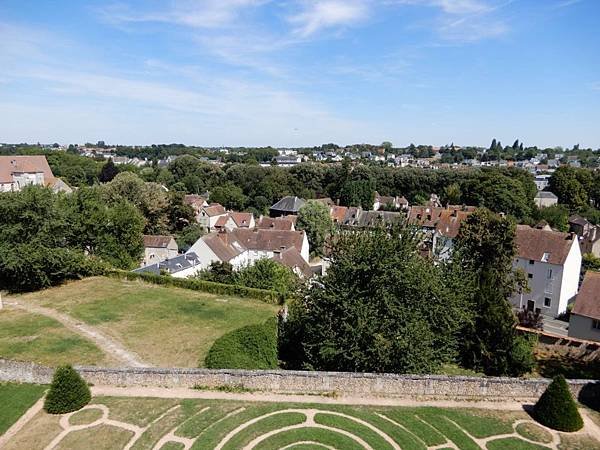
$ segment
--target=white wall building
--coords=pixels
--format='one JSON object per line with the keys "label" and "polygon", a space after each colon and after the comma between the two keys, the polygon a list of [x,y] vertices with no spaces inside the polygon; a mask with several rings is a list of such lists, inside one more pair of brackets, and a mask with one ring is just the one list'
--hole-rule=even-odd
{"label": "white wall building", "polygon": [[512,267],[522,269],[526,274],[530,292],[516,293],[511,299],[511,303],[517,308],[525,307],[532,311],[539,310],[543,315],[555,317],[566,311],[567,306],[574,298],[578,291],[579,277],[581,267],[582,257],[578,240],[573,233],[563,233],[545,229],[532,228],[528,226],[518,225],[516,234],[517,256]]}
{"label": "white wall building", "polygon": [[576,298],[575,303],[570,315],[569,324],[568,336],[588,340],[600,341],[600,273],[588,270],[585,275],[580,291]]}

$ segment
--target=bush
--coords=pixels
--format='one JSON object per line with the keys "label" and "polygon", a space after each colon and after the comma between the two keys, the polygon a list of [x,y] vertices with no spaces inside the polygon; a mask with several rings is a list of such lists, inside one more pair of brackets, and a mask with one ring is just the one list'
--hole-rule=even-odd
{"label": "bush", "polygon": [[139,273],[116,270],[112,270],[106,274],[119,279],[132,280],[141,280],[158,285],[173,286],[181,288],[195,290],[220,295],[227,295],[255,299],[266,303],[277,304],[283,304],[285,298],[276,292],[262,289],[250,288],[244,286],[225,284],[190,278],[176,278],[169,275],[159,275],[148,273]]}
{"label": "bush", "polygon": [[577,406],[570,393],[567,383],[563,375],[558,375],[553,380],[536,404],[534,408],[534,416],[537,421],[546,426],[555,430],[571,432],[579,430],[583,427],[583,421],[578,411]]}
{"label": "bush", "polygon": [[244,326],[222,336],[214,342],[205,359],[205,367],[213,369],[246,369],[250,370],[267,369],[278,369],[277,318],[272,318],[263,324]]}
{"label": "bush", "polygon": [[509,375],[514,376],[521,376],[532,371],[536,365],[536,361],[533,353],[533,349],[537,342],[537,336],[532,336],[519,335],[514,338],[509,357],[510,367]]}
{"label": "bush", "polygon": [[80,375],[70,366],[62,366],[56,369],[50,389],[45,400],[44,409],[51,414],[62,414],[76,411],[88,404],[91,399],[91,393],[89,388]]}

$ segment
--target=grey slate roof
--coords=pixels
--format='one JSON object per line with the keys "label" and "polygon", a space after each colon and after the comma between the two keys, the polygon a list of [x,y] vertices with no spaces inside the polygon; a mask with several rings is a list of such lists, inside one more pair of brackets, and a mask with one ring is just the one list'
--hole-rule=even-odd
{"label": "grey slate roof", "polygon": [[285,212],[293,214],[297,213],[300,208],[305,204],[304,200],[298,197],[292,196],[286,196],[269,208],[275,211],[281,212]]}
{"label": "grey slate roof", "polygon": [[537,193],[536,198],[557,199],[556,200],[559,198],[556,195],[549,191],[541,191]]}
{"label": "grey slate roof", "polygon": [[163,271],[167,271],[168,273],[173,274],[197,265],[201,262],[198,257],[194,252],[190,252],[183,255],[154,264],[133,270],[136,273],[146,273],[159,274]]}

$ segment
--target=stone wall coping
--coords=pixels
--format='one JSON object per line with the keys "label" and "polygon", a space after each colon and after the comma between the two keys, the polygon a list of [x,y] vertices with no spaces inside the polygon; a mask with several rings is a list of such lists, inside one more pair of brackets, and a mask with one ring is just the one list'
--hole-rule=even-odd
{"label": "stone wall coping", "polygon": [[[77,365],[73,367],[82,373],[131,374],[184,375],[226,375],[249,378],[266,376],[289,377],[319,378],[324,377],[345,379],[385,379],[402,381],[403,380],[423,380],[459,382],[512,383],[533,384],[548,383],[552,380],[545,378],[526,378],[450,375],[424,374],[405,374],[358,372],[312,371],[284,370],[253,370],[231,369],[183,368],[161,368],[113,367],[106,367]],[[54,370],[50,367],[29,362],[10,360],[0,358],[0,366],[7,363],[28,364],[39,370]],[[578,379],[568,379],[569,384],[581,385],[599,382],[600,380]]]}

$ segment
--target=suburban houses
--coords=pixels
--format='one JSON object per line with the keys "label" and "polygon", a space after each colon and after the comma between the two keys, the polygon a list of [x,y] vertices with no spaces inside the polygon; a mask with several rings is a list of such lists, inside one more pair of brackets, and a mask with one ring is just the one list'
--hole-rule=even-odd
{"label": "suburban houses", "polygon": [[301,276],[310,275],[309,260],[309,245],[307,237],[304,231],[288,231],[272,229],[253,229],[235,228],[230,230],[224,229],[218,232],[214,232],[200,238],[190,249],[187,253],[193,253],[198,256],[200,269],[206,269],[214,262],[228,262],[236,269],[251,265],[259,259],[264,258],[272,258],[285,265],[291,264],[291,268]]}
{"label": "suburban houses", "polygon": [[529,292],[523,291],[515,294],[511,300],[514,307],[520,309],[525,308],[530,311],[539,312],[545,316],[556,317],[564,313],[567,309],[567,305],[572,302],[578,291],[579,279],[582,260],[582,256],[578,239],[574,233],[565,233],[554,231],[548,228],[534,228],[524,225],[517,225],[516,237],[517,256],[513,264],[514,269],[520,269],[526,274]]}

